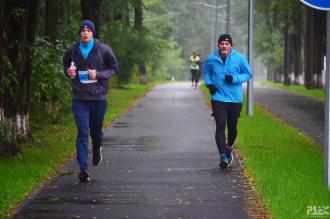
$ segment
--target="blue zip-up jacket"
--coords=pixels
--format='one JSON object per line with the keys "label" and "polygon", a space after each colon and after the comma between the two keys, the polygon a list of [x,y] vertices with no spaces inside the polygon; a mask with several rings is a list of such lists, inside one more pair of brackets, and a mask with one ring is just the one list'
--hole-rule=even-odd
{"label": "blue zip-up jacket", "polygon": [[[102,43],[98,40],[94,38],[94,43],[93,48],[89,52],[86,59],[81,52],[81,50],[79,47],[80,43],[79,42],[74,45],[66,51],[63,59],[64,67],[64,73],[67,77],[67,69],[69,68],[72,61],[75,63],[77,70],[77,74],[76,78],[72,80],[72,85],[73,99],[88,100],[105,100],[108,92],[108,79],[119,71],[117,61],[115,56],[110,46]],[[88,69],[96,69],[96,74],[97,82],[95,83],[84,84],[80,82],[78,75],[78,71],[85,71]]]}
{"label": "blue zip-up jacket", "polygon": [[[252,73],[248,63],[246,57],[235,50],[231,48],[230,54],[228,55],[224,64],[219,54],[219,49],[210,54],[207,59],[204,68],[204,74],[206,87],[207,86],[212,84],[216,86],[217,90],[210,98],[215,101],[238,103],[242,103],[243,97],[242,83],[249,81],[252,77]],[[233,80],[232,84],[227,84],[225,80],[225,76],[226,74],[233,76]]]}

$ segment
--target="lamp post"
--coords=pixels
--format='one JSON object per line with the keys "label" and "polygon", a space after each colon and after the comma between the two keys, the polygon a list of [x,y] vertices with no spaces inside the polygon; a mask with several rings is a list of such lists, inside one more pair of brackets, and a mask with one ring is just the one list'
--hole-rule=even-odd
{"label": "lamp post", "polygon": [[206,7],[207,8],[214,9],[215,15],[214,32],[211,37],[211,44],[210,52],[212,52],[215,47],[215,45],[214,45],[218,35],[219,30],[218,26],[219,22],[219,14],[218,9],[220,9],[228,6],[226,5],[219,5],[219,0],[216,0],[216,5],[208,4],[209,3],[197,2],[193,2],[193,4],[194,4]]}
{"label": "lamp post", "polygon": [[[253,68],[253,0],[249,0],[249,9],[248,36],[248,60],[252,70]],[[252,116],[254,113],[254,108],[253,106],[254,102],[253,93],[253,79],[251,79],[247,84],[247,112],[248,116]]]}
{"label": "lamp post", "polygon": [[[215,42],[218,34],[218,14],[219,0],[216,0],[215,14],[216,16],[215,24],[214,33],[214,41],[212,42]],[[210,49],[214,49],[214,47],[213,47]]]}
{"label": "lamp post", "polygon": [[230,10],[230,0],[227,0],[227,30],[226,30],[229,35],[231,31],[230,18],[231,17]]}

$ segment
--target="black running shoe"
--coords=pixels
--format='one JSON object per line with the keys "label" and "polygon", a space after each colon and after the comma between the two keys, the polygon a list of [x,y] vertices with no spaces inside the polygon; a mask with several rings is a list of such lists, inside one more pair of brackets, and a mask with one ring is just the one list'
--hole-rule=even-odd
{"label": "black running shoe", "polygon": [[78,178],[79,178],[80,182],[83,183],[87,183],[91,182],[91,179],[86,171],[81,171]]}
{"label": "black running shoe", "polygon": [[95,149],[93,148],[92,164],[95,166],[98,166],[101,162],[102,160],[101,147],[97,149]]}

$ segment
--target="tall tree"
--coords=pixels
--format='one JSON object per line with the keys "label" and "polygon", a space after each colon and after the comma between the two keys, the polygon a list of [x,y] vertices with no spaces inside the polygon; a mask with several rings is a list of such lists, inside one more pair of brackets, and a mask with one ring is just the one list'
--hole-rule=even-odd
{"label": "tall tree", "polygon": [[[267,0],[262,1],[257,1],[257,11],[262,13],[266,17],[267,21],[264,28],[270,27],[273,32],[279,30],[282,36],[283,42],[281,46],[283,51],[283,60],[278,64],[282,65],[284,82],[285,85],[289,85],[291,81],[290,75],[294,74],[294,83],[298,83],[301,75],[303,74],[302,68],[303,64],[302,59],[302,42],[304,31],[305,18],[304,7],[301,2],[292,0]],[[265,50],[261,50],[259,51],[264,60],[269,58],[269,52]],[[305,71],[305,83],[307,84],[311,82],[313,78]],[[308,21],[309,22],[305,27],[313,28],[309,25],[313,25],[313,17],[309,16]],[[261,47],[260,45],[270,43],[265,41],[261,42],[259,41],[256,45],[257,47]],[[306,33],[306,40],[313,40],[308,31]],[[307,47],[314,47],[309,43],[305,43],[306,47],[305,52],[310,48]],[[312,63],[305,65],[306,69],[310,68]],[[303,55],[306,57],[311,53],[308,52]],[[267,67],[270,68],[270,62]],[[258,39],[266,39],[265,37]]]}
{"label": "tall tree", "polygon": [[306,24],[305,45],[306,45],[305,50],[305,86],[308,88],[312,88],[321,87],[321,77],[322,71],[324,67],[323,60],[325,54],[326,22],[326,13],[323,11],[317,10],[310,7],[306,7],[307,20]]}
{"label": "tall tree", "polygon": [[84,21],[85,20],[87,19],[92,21],[95,25],[96,31],[95,38],[98,38],[99,29],[100,19],[99,13],[102,0],[81,0],[81,8],[83,16]]}
{"label": "tall tree", "polygon": [[306,17],[304,7],[302,4],[298,4],[298,5],[295,11],[294,9],[293,20],[293,26],[294,30],[291,35],[290,45],[292,45],[291,54],[292,63],[292,67],[294,75],[294,79],[293,83],[296,84],[300,84],[300,83],[299,79],[303,73],[302,46],[302,42],[303,38],[304,30],[305,19],[301,19]]}
{"label": "tall tree", "polygon": [[[135,17],[134,18],[134,27],[139,33],[142,37],[143,31],[143,9],[142,0],[136,0],[134,6]],[[139,80],[141,84],[146,84],[148,80],[147,79],[147,74],[145,60],[141,60],[138,64],[139,74],[140,74],[140,78]]]}
{"label": "tall tree", "polygon": [[0,47],[1,51],[1,62],[0,69],[1,75],[0,79],[1,83],[0,108],[3,113],[2,114],[0,120],[5,120],[8,125],[9,135],[11,142],[22,139],[26,139],[29,135],[29,82],[31,71],[31,66],[33,50],[32,44],[35,37],[37,17],[37,0],[14,0],[10,1],[1,1],[0,14],[3,18],[0,23],[1,41],[3,43]]}
{"label": "tall tree", "polygon": [[122,21],[125,27],[131,26],[130,25],[130,5],[132,0],[114,0],[111,4],[111,10],[110,10],[112,14],[112,20],[117,21]]}
{"label": "tall tree", "polygon": [[316,79],[316,87],[318,88],[322,88],[322,72],[324,68],[324,60],[326,48],[326,28],[327,24],[326,23],[327,17],[327,13],[324,11],[317,10],[316,12],[315,27],[315,33],[314,31],[316,43],[314,55],[315,63],[315,71],[317,76]]}
{"label": "tall tree", "polygon": [[6,54],[5,39],[5,31],[4,33],[5,28],[6,24],[5,26],[6,21],[5,18],[6,18],[5,13],[5,0],[0,0],[0,43],[0,81],[1,85],[0,90],[0,120],[1,122],[4,118],[4,96],[3,84],[5,68],[1,66],[4,66],[4,58]]}
{"label": "tall tree", "polygon": [[50,41],[54,43],[56,38],[57,38],[58,22],[58,6],[59,8],[58,0],[46,0],[46,11],[45,16],[46,14],[45,21],[45,34],[49,39]]}
{"label": "tall tree", "polygon": [[67,25],[68,23],[68,0],[57,0],[59,1],[57,7],[58,12],[57,13],[58,21],[60,24]]}
{"label": "tall tree", "polygon": [[289,57],[290,59],[289,52],[290,54],[289,39],[289,26],[288,17],[289,17],[287,14],[287,18],[284,21],[284,57],[283,74],[284,72],[284,85],[290,85],[291,83],[290,77],[289,76],[290,66],[290,62]]}

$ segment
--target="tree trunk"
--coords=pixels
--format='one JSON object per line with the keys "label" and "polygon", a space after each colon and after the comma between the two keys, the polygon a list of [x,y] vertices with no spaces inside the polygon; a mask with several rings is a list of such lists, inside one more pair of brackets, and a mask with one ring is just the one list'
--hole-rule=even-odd
{"label": "tree trunk", "polygon": [[68,7],[68,0],[59,0],[58,4],[57,8],[58,7],[57,15],[58,17],[58,23],[62,25],[68,25],[68,13],[67,15]]}
{"label": "tree trunk", "polygon": [[306,88],[314,88],[313,83],[314,65],[314,61],[313,63],[314,57],[314,42],[315,44],[314,37],[314,9],[310,8],[311,7],[306,7],[307,20],[306,21],[305,46],[305,69],[304,71],[305,75],[304,80]]}
{"label": "tree trunk", "polygon": [[102,1],[103,0],[81,0],[81,8],[83,16],[83,20],[87,20],[86,19],[90,20],[94,23],[96,31],[96,32],[94,36],[96,38],[98,38],[100,20],[99,19],[100,12],[100,8]]}
{"label": "tree trunk", "polygon": [[305,53],[305,86],[308,88],[322,87],[322,70],[324,69],[324,65],[323,60],[325,55],[325,51],[326,43],[325,45],[326,33],[326,12],[321,11],[307,7],[307,24],[305,38],[305,46],[306,44]]}
{"label": "tree trunk", "polygon": [[[134,28],[138,31],[139,31],[142,36],[141,30],[142,32],[143,22],[143,15],[142,0],[137,0],[134,9],[135,7],[134,13],[135,11],[134,24]],[[143,59],[138,65],[139,65],[139,67],[140,81],[139,79],[140,84],[145,84],[148,82],[147,75],[146,67],[145,62]]]}
{"label": "tree trunk", "polygon": [[290,85],[291,81],[290,82],[289,72],[290,66],[289,55],[290,51],[289,50],[289,33],[288,20],[287,18],[285,22],[284,33],[284,64],[283,68],[284,76],[284,85]]}
{"label": "tree trunk", "polygon": [[293,64],[293,68],[294,78],[295,78],[293,83],[298,85],[299,84],[300,84],[299,78],[302,74],[302,44],[301,35],[297,34],[295,34],[291,37],[293,37],[292,42],[293,46],[292,50]]}
{"label": "tree trunk", "polygon": [[139,65],[139,71],[140,75],[139,82],[141,84],[147,84],[148,80],[147,75],[146,66],[144,61],[142,61]]}
{"label": "tree trunk", "polygon": [[139,31],[141,31],[143,24],[143,15],[142,0],[137,0],[134,7],[135,16],[134,17],[134,28]]}
{"label": "tree trunk", "polygon": [[1,9],[5,9],[0,14],[4,14],[3,18],[4,25],[0,25],[2,35],[1,39],[5,46],[4,51],[1,51],[4,65],[0,65],[0,72],[2,72],[1,88],[1,94],[0,98],[2,115],[0,119],[5,121],[8,126],[10,141],[23,140],[29,137],[29,81],[31,72],[33,48],[33,42],[35,37],[37,17],[37,0],[14,0],[10,1],[5,1]]}
{"label": "tree trunk", "polygon": [[303,65],[302,58],[302,37],[303,33],[302,29],[298,23],[299,22],[295,22],[293,26],[294,30],[294,32],[292,36],[292,42],[291,40],[292,46],[292,60],[294,77],[294,81],[293,83],[298,85],[300,83],[299,79],[302,74]]}
{"label": "tree trunk", "polygon": [[316,42],[315,49],[315,71],[317,76],[316,81],[316,86],[317,88],[321,88],[323,87],[322,82],[322,72],[324,68],[324,59],[326,48],[326,12],[324,11],[317,11],[315,15],[315,38]]}
{"label": "tree trunk", "polygon": [[292,50],[293,54],[293,72],[295,77],[294,84],[300,84],[299,78],[301,77],[303,69],[302,53],[303,25],[305,24],[305,20],[300,18],[303,16],[301,15],[306,16],[306,14],[303,9],[304,9],[302,4],[300,4],[297,10],[294,11],[293,18],[293,38],[292,40],[293,46]]}
{"label": "tree trunk", "polygon": [[5,10],[5,0],[0,0],[0,81],[1,85],[0,90],[0,122],[4,120],[4,84],[3,84],[5,68],[4,67],[4,63],[6,54],[5,49],[5,30],[6,24],[5,26],[6,21]]}
{"label": "tree trunk", "polygon": [[294,71],[294,65],[296,54],[294,53],[295,47],[294,49],[295,44],[294,39],[294,34],[290,33],[289,32],[288,39],[289,45],[287,46],[289,46],[288,50],[290,51],[288,51],[289,59],[288,57],[289,63],[289,71],[290,83],[292,83],[292,81],[294,78],[295,77],[293,73]]}
{"label": "tree trunk", "polygon": [[45,29],[45,35],[49,38],[50,42],[55,43],[55,39],[57,38],[58,24],[58,0],[47,0],[46,3]]}

